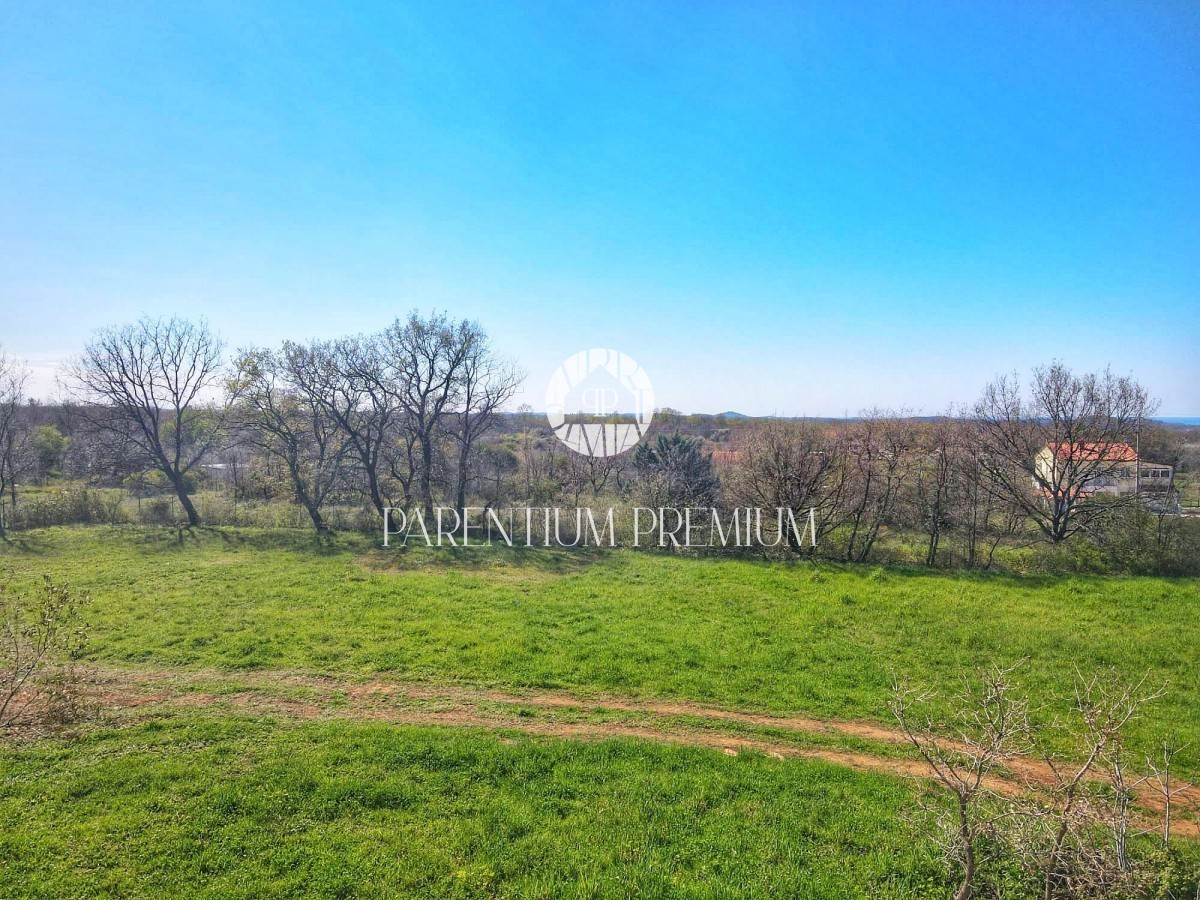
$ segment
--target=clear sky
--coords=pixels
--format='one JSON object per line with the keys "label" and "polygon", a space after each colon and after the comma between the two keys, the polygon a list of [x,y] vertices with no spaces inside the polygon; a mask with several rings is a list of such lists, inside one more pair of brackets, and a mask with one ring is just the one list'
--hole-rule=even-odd
{"label": "clear sky", "polygon": [[38,393],[49,394],[55,362],[79,349],[92,328],[154,312],[204,316],[234,346],[375,330],[415,306],[478,319],[530,372],[525,398],[540,410],[549,376],[560,360],[586,347],[615,347],[635,357],[652,376],[658,403],[692,411],[835,415],[876,404],[939,411],[952,401],[970,401],[993,374],[1053,360],[1133,374],[1161,399],[1163,414],[1200,414],[1200,5],[1193,1],[902,3],[404,3],[307,5],[292,3],[10,3],[0,3],[0,343],[34,367]]}

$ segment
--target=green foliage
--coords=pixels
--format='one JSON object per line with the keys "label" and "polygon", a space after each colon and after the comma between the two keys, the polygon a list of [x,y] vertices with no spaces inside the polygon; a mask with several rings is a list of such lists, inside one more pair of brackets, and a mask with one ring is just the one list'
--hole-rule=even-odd
{"label": "green foliage", "polygon": [[37,474],[40,479],[46,479],[57,474],[62,462],[63,456],[70,443],[69,439],[60,432],[55,426],[47,424],[38,427],[33,433],[31,444],[37,469]]}
{"label": "green foliage", "polygon": [[[174,487],[167,476],[159,469],[146,471],[142,477],[142,482],[150,493],[174,493]],[[183,476],[185,490],[189,493],[194,493],[197,488],[197,480],[195,475],[189,472]]]}

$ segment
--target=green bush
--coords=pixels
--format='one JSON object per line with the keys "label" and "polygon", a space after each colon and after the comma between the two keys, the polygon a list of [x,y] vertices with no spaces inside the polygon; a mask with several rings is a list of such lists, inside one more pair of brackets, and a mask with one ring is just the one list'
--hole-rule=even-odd
{"label": "green bush", "polygon": [[15,507],[9,507],[6,511],[6,520],[9,527],[15,530],[77,524],[121,524],[129,521],[122,508],[123,495],[120,491],[108,489],[96,489],[83,486],[72,485],[61,489],[29,495]]}

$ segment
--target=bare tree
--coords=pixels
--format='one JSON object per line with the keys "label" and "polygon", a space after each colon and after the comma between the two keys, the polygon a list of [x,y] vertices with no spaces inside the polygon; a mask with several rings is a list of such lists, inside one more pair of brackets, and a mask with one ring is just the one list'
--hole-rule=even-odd
{"label": "bare tree", "polygon": [[874,410],[864,414],[850,429],[847,443],[850,483],[847,520],[848,532],[845,556],[848,561],[862,562],[868,558],[883,525],[891,518],[904,483],[911,473],[911,457],[914,441],[911,427],[901,415]]}
{"label": "bare tree", "polygon": [[510,447],[489,442],[481,445],[476,449],[479,478],[484,501],[487,506],[498,506],[512,490],[512,477],[520,470],[519,457]]}
{"label": "bare tree", "polygon": [[[990,793],[987,782],[992,773],[1007,760],[1025,751],[1029,745],[1028,700],[1017,691],[1011,675],[1021,663],[1006,667],[994,666],[980,672],[977,678],[966,680],[960,693],[951,699],[951,711],[948,721],[937,723],[928,710],[934,695],[895,684],[889,705],[909,743],[915,748],[932,775],[955,796],[953,826],[945,830],[951,836],[948,856],[960,866],[961,882],[954,895],[955,900],[967,900],[973,895],[977,879],[979,841],[991,825],[981,806]],[[949,729],[954,738],[940,736]]]}
{"label": "bare tree", "polygon": [[[1135,495],[1113,497],[1111,503],[1099,504],[1087,496],[1092,488],[1108,479],[1115,479],[1130,461],[1108,449],[1131,442],[1155,407],[1144,388],[1130,378],[1116,376],[1106,369],[1103,373],[1078,376],[1058,362],[1035,370],[1029,397],[1024,397],[1017,376],[1002,376],[987,386],[975,407],[981,461],[993,489],[1017,504],[1049,540],[1059,543],[1097,520],[1116,505],[1137,500]],[[1039,466],[1038,455],[1042,453],[1045,462]]]}
{"label": "bare tree", "polygon": [[1183,749],[1172,736],[1160,744],[1160,756],[1158,760],[1146,757],[1147,767],[1151,773],[1149,779],[1163,801],[1164,809],[1162,839],[1164,849],[1169,848],[1171,833],[1173,808],[1176,798],[1186,793],[1187,785],[1173,779],[1173,772],[1175,757]]}
{"label": "bare tree", "polygon": [[622,477],[628,466],[630,459],[630,455],[625,453],[606,456],[574,454],[582,459],[584,468],[584,477],[587,483],[591,488],[593,497],[597,497],[613,481],[619,491]]}
{"label": "bare tree", "polygon": [[477,324],[472,323],[469,330],[462,331],[463,338],[469,336],[469,344],[457,377],[457,402],[454,416],[457,421],[453,433],[457,446],[455,503],[460,512],[465,508],[473,449],[478,438],[493,426],[498,412],[515,394],[526,374],[511,361],[496,355],[490,347],[490,340]]}
{"label": "bare tree", "polygon": [[1004,491],[990,484],[989,465],[985,465],[984,452],[974,433],[975,423],[963,423],[964,432],[954,462],[953,475],[956,487],[955,520],[962,530],[966,548],[967,566],[990,568],[996,551],[1002,541],[1018,532],[1024,525],[1026,518],[1021,506],[1006,495]]}
{"label": "bare tree", "polygon": [[925,560],[927,566],[935,565],[943,533],[951,522],[953,501],[955,463],[960,450],[961,432],[958,421],[949,415],[932,423],[918,435],[918,451],[921,457],[916,461],[913,492],[920,519],[927,537]]}
{"label": "bare tree", "polygon": [[[1056,721],[1052,726],[1070,735],[1073,746],[1070,758],[1046,749],[1042,754],[1052,779],[1047,789],[1051,804],[1034,807],[1034,822],[1045,826],[1046,840],[1025,842],[1034,849],[1027,867],[1040,872],[1045,900],[1061,895],[1107,896],[1130,872],[1125,851],[1132,786],[1126,782],[1123,760],[1123,729],[1150,702],[1164,694],[1164,689],[1148,689],[1144,678],[1135,683],[1126,683],[1112,669],[1086,676],[1077,673],[1072,709],[1078,724]],[[1111,860],[1092,838],[1096,831],[1106,825],[1113,837]],[[1106,761],[1110,764],[1109,790],[1100,793],[1093,784]]]}
{"label": "bare tree", "polygon": [[242,352],[235,361],[229,387],[231,401],[231,422],[240,428],[243,440],[280,460],[285,465],[298,502],[304,507],[318,533],[327,530],[321,511],[326,499],[339,483],[347,450],[347,436],[332,419],[319,399],[307,390],[312,361],[310,348],[289,343],[279,352],[256,348]]}
{"label": "bare tree", "polygon": [[578,506],[582,494],[588,482],[588,460],[592,457],[576,452],[567,452],[562,459],[562,486],[564,493],[569,494],[573,505]]}
{"label": "bare tree", "polygon": [[200,518],[188,494],[186,476],[216,445],[218,434],[216,411],[204,407],[204,395],[219,379],[222,342],[210,332],[203,319],[197,324],[179,318],[159,319],[143,317],[135,324],[98,330],[82,355],[70,363],[66,370],[68,391],[83,404],[80,412],[100,429],[117,433],[137,450],[141,462],[163,473],[174,489],[192,527],[200,524]]}
{"label": "bare tree", "polygon": [[28,373],[26,368],[0,350],[0,537],[5,535],[5,521],[3,503],[6,491],[11,495],[12,505],[16,506],[16,483],[20,462],[23,431],[21,426],[20,415]]}
{"label": "bare tree", "polygon": [[[962,879],[955,897],[963,900],[974,893],[979,875],[981,837],[988,836],[988,849],[997,854],[1008,852],[1039,885],[1042,898],[1071,897],[1151,896],[1153,886],[1161,883],[1158,859],[1138,852],[1131,840],[1143,816],[1134,814],[1133,802],[1140,786],[1153,780],[1132,774],[1126,760],[1124,729],[1164,690],[1147,688],[1145,678],[1130,684],[1109,668],[1086,677],[1078,672],[1068,715],[1056,717],[1036,731],[1029,726],[1029,701],[1011,680],[1012,668],[993,667],[942,702],[931,703],[935,695],[895,685],[890,705],[906,737],[917,750],[929,774],[955,796],[953,813],[934,808],[950,860],[958,866]],[[1174,748],[1168,742],[1161,766],[1149,763],[1165,801],[1164,842],[1169,841],[1170,797],[1183,792],[1169,778]]]}
{"label": "bare tree", "polygon": [[676,432],[671,435],[660,434],[654,442],[638,444],[632,453],[632,464],[637,473],[639,488],[643,502],[652,507],[673,507],[679,509],[687,507],[708,508],[717,506],[721,485],[713,467],[711,452],[704,452],[701,441]]}
{"label": "bare tree", "polygon": [[[754,428],[741,447],[729,479],[730,495],[735,505],[787,509],[798,515],[807,515],[809,509],[815,509],[816,531],[813,540],[818,540],[842,522],[845,495],[848,484],[844,442],[828,429],[810,422],[789,422],[769,421]],[[793,551],[801,550],[795,534],[788,531],[788,541]]]}
{"label": "bare tree", "polygon": [[403,505],[407,505],[408,486],[412,476],[401,471],[395,460],[396,440],[403,414],[394,382],[396,375],[377,336],[359,336],[324,342],[313,342],[307,345],[285,342],[283,352],[292,361],[290,372],[297,389],[332,421],[344,436],[346,452],[356,465],[364,479],[367,496],[381,517],[384,507],[398,505],[388,482],[392,472],[402,473]]}
{"label": "bare tree", "polygon": [[453,322],[445,314],[435,313],[424,319],[414,310],[405,322],[398,320],[381,335],[381,348],[396,375],[392,386],[405,417],[405,428],[411,430],[419,454],[418,493],[427,521],[433,518],[433,482],[436,458],[447,417],[462,400],[462,371],[483,337],[478,324],[465,320]]}

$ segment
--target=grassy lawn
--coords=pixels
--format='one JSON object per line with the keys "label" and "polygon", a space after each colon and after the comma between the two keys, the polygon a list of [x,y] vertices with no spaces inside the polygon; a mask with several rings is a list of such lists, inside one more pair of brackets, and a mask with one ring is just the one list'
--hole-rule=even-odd
{"label": "grassy lawn", "polygon": [[817,762],[781,762],[751,753],[732,758],[706,750],[627,741],[576,742],[490,732],[339,723],[287,724],[259,718],[159,717],[121,730],[97,730],[74,742],[45,741],[0,755],[0,890],[3,897],[197,896],[248,897],[451,896],[711,897],[786,896],[819,898],[944,896],[947,884],[937,862],[910,833],[900,814],[913,803],[910,784]]}
{"label": "grassy lawn", "polygon": [[1068,687],[1075,671],[1114,665],[1124,676],[1170,683],[1170,693],[1134,725],[1133,736],[1145,744],[1171,730],[1194,749],[1183,762],[1193,775],[1200,773],[1194,750],[1200,747],[1200,588],[1195,581],[1163,578],[994,576],[668,557],[625,550],[594,556],[568,551],[385,551],[363,537],[343,535],[331,545],[319,545],[306,533],[222,529],[181,536],[174,529],[93,527],[28,533],[0,551],[0,563],[28,577],[45,571],[93,593],[91,644],[95,659],[126,665],[274,668],[333,673],[393,673],[403,677],[698,701],[739,708],[887,721],[884,705],[892,672],[949,690],[967,667],[1028,656],[1022,679],[1039,698]]}
{"label": "grassy lawn", "polygon": [[1133,726],[1134,742],[1146,746],[1170,730],[1191,745],[1181,764],[1192,777],[1200,773],[1200,589],[1194,580],[1097,577],[1014,577],[668,557],[623,550],[598,555],[550,550],[385,551],[366,538],[344,535],[324,546],[302,532],[216,529],[181,535],[172,529],[94,527],[25,533],[0,550],[0,563],[24,578],[47,572],[93,593],[91,644],[94,659],[122,665],[287,669],[344,674],[390,673],[407,678],[699,701],[736,708],[887,721],[884,705],[892,672],[951,689],[967,667],[1029,656],[1021,677],[1038,698],[1069,687],[1074,671],[1114,665],[1123,676],[1169,682],[1171,692]]}
{"label": "grassy lawn", "polygon": [[[807,750],[848,748],[892,758],[905,750],[841,735],[786,733],[768,723],[715,723],[694,717],[537,706],[537,690],[646,701],[691,701],[734,710],[889,722],[885,704],[892,672],[948,689],[972,666],[1029,657],[1021,677],[1037,698],[1068,687],[1075,671],[1113,665],[1124,677],[1170,683],[1170,696],[1149,707],[1130,735],[1137,750],[1172,732],[1188,743],[1178,773],[1195,781],[1200,772],[1200,594],[1195,581],[1147,578],[1015,577],[662,556],[631,552],[383,550],[364,537],[344,534],[325,544],[300,531],[91,527],[27,532],[0,546],[0,564],[23,585],[46,573],[90,592],[91,658],[111,677],[143,677],[152,691],[168,686],[181,701],[107,718],[72,740],[46,739],[0,748],[0,897],[185,896],[653,896],[939,897],[948,894],[948,877],[907,816],[921,787],[905,779],[751,747],[731,757],[720,746],[740,736]],[[348,687],[376,676],[429,686],[429,699],[348,702]],[[688,747],[646,740],[638,727],[717,736]],[[370,719],[380,711],[468,715],[459,723]],[[577,739],[542,726],[589,727]],[[288,702],[310,704],[309,715],[287,715]],[[528,699],[499,701],[499,690]]]}

